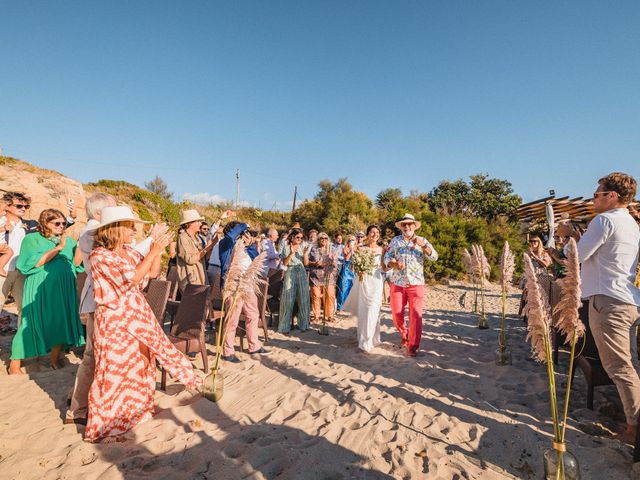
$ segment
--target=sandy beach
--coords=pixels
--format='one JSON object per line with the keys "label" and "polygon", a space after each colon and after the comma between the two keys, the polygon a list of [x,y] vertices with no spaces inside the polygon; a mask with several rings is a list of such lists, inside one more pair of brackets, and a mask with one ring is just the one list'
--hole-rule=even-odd
{"label": "sandy beach", "polygon": [[[456,283],[427,287],[422,350],[416,359],[402,357],[388,307],[383,307],[382,344],[371,355],[358,352],[354,322],[346,318],[333,325],[329,336],[293,331],[290,337],[271,332],[270,355],[255,359],[240,352],[241,364],[223,366],[226,381],[224,399],[215,405],[171,382],[167,392],[157,392],[157,417],[131,431],[124,443],[95,445],[82,442],[82,427],[63,425],[67,394],[73,383],[79,358],[73,353],[67,355],[68,365],[58,372],[51,369],[46,358],[26,362],[27,376],[8,376],[4,368],[0,374],[0,479],[134,479],[139,478],[280,479],[463,479],[542,478],[542,451],[552,444],[546,369],[531,359],[524,323],[516,315],[520,292],[514,289],[508,298],[509,326],[508,341],[513,354],[513,366],[500,367],[493,364],[499,329],[500,296],[498,286],[491,286],[487,296],[490,330],[478,330],[476,317],[470,313],[473,299],[469,285]],[[632,468],[632,448],[606,437],[616,421],[623,419],[621,406],[613,387],[597,388],[594,412],[585,408],[586,384],[580,372],[574,382],[567,436],[569,448],[579,459],[584,479],[627,479],[637,475]],[[561,352],[557,383],[564,385],[569,357]],[[1,359],[8,363],[11,335],[0,336]]]}

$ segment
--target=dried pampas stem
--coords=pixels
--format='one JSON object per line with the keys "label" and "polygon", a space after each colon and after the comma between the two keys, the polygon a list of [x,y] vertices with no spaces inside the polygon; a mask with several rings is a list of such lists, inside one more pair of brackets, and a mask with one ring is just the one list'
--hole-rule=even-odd
{"label": "dried pampas stem", "polygon": [[526,253],[523,255],[524,261],[524,268],[526,280],[527,296],[526,314],[528,318],[528,331],[527,340],[531,340],[533,355],[535,359],[546,364],[549,384],[550,402],[554,431],[554,441],[560,442],[560,427],[558,419],[557,401],[555,380],[555,376],[551,354],[550,329],[550,313],[549,308],[543,298],[540,286],[530,257]]}
{"label": "dried pampas stem", "polygon": [[525,252],[524,257],[524,269],[526,280],[527,296],[526,313],[528,320],[528,331],[527,340],[531,340],[532,352],[535,359],[543,363],[548,361],[545,345],[549,342],[549,334],[550,314],[548,305],[544,300],[540,286],[530,257]]}
{"label": "dried pampas stem", "polygon": [[[214,370],[218,368],[219,363],[222,352],[222,347],[226,338],[228,327],[227,319],[234,313],[237,303],[246,299],[249,294],[253,292],[257,294],[266,281],[262,276],[266,256],[266,252],[263,252],[252,261],[249,267],[245,268],[244,266],[249,257],[246,251],[246,245],[242,239],[238,239],[232,252],[231,262],[225,278],[225,285],[223,291],[223,313],[216,343],[217,347]],[[225,305],[228,299],[232,299],[228,310],[225,316],[224,311]]]}
{"label": "dried pampas stem", "polygon": [[564,278],[557,280],[562,292],[560,300],[556,306],[555,311],[558,317],[558,321],[556,326],[566,337],[566,343],[571,343],[571,349],[569,369],[569,373],[565,395],[565,399],[561,432],[560,433],[560,441],[564,442],[568,409],[571,387],[576,344],[577,340],[584,335],[585,327],[579,317],[579,309],[581,306],[581,291],[580,268],[576,242],[571,237],[566,249],[567,258]]}
{"label": "dried pampas stem", "polygon": [[473,285],[474,297],[474,303],[473,312],[477,314],[477,297],[478,293],[477,282],[474,265],[475,261],[471,253],[465,248],[463,251],[463,261],[466,268],[467,272],[471,279]]}
{"label": "dried pampas stem", "polygon": [[511,253],[508,241],[505,241],[500,261],[500,279],[502,287],[502,319],[500,339],[500,347],[502,351],[506,350],[506,303],[507,285],[511,283],[515,267],[515,260],[513,254]]}
{"label": "dried pampas stem", "polygon": [[484,292],[484,281],[489,278],[490,268],[482,246],[473,244],[472,247],[472,252],[473,266],[476,277],[480,279],[481,308],[480,327],[483,328],[488,328],[488,325],[484,326],[486,322],[485,317]]}

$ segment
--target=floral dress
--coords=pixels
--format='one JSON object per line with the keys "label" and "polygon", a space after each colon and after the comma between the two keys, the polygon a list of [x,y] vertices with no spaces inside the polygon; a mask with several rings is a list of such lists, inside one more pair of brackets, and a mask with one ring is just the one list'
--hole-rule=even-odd
{"label": "floral dress", "polygon": [[121,435],[136,425],[150,419],[154,412],[154,396],[156,377],[156,359],[175,378],[189,388],[198,388],[202,383],[202,379],[196,375],[187,357],[176,349],[164,333],[142,293],[142,289],[148,278],[136,286],[132,282],[136,267],[142,259],[141,254],[129,247],[125,247],[125,257],[99,246],[90,254],[90,260],[96,305],[94,338],[95,376],[89,394],[88,417],[85,440],[95,442],[107,437]]}

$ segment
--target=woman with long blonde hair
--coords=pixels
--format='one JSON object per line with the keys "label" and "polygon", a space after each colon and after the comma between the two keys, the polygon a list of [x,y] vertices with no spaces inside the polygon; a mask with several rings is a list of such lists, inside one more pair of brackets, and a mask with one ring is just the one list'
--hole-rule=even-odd
{"label": "woman with long blonde hair", "polygon": [[96,226],[95,247],[90,256],[96,306],[94,323],[95,376],[89,394],[88,418],[85,440],[95,442],[104,439],[108,441],[119,440],[121,436],[136,425],[151,418],[154,412],[154,399],[156,371],[156,360],[174,377],[189,388],[195,389],[201,387],[203,381],[194,371],[187,357],[176,349],[162,330],[142,292],[149,278],[159,274],[161,257],[170,240],[170,234],[161,235],[152,245],[149,254],[145,257],[131,247],[136,231],[134,222],[138,221],[128,207],[104,207],[101,213],[101,223]]}

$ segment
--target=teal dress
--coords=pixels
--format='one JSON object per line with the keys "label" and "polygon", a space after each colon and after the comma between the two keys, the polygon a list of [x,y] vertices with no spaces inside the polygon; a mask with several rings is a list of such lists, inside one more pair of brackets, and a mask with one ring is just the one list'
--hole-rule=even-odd
{"label": "teal dress", "polygon": [[63,344],[64,348],[77,347],[84,344],[83,331],[79,316],[76,271],[81,271],[83,267],[75,267],[73,260],[77,242],[68,236],[64,247],[52,260],[39,267],[35,267],[42,255],[54,248],[57,244],[38,233],[34,233],[26,236],[22,243],[16,266],[18,270],[26,276],[23,293],[22,316],[19,328],[13,340],[11,359],[16,360],[47,355],[54,346]]}

